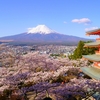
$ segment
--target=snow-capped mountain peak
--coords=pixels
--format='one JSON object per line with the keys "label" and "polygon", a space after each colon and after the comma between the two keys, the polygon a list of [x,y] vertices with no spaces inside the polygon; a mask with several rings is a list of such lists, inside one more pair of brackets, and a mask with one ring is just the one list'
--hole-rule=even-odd
{"label": "snow-capped mountain peak", "polygon": [[52,30],[45,25],[39,25],[37,26],[32,28],[28,28],[28,32],[26,33],[30,34],[34,34],[37,33],[44,34],[57,33],[56,31]]}

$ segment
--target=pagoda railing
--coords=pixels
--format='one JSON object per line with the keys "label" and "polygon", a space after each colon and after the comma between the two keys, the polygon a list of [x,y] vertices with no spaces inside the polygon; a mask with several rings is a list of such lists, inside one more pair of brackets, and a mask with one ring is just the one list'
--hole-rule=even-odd
{"label": "pagoda railing", "polygon": [[100,64],[99,66],[100,63],[95,63],[92,65],[96,68],[100,69]]}
{"label": "pagoda railing", "polygon": [[96,41],[100,41],[100,38],[96,38]]}
{"label": "pagoda railing", "polygon": [[100,51],[95,51],[95,54],[100,55]]}

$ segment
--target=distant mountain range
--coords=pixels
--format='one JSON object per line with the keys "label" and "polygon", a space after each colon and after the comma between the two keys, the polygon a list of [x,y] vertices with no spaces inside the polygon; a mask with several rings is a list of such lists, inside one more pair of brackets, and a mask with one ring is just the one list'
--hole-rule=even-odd
{"label": "distant mountain range", "polygon": [[38,26],[34,28],[30,28],[29,27],[28,32],[23,33],[11,36],[1,37],[0,40],[1,42],[8,41],[11,43],[20,44],[29,44],[27,43],[34,44],[60,44],[73,45],[77,45],[77,43],[81,40],[87,41],[88,39],[78,37],[74,36],[67,35],[61,34],[53,30],[52,30],[46,26],[44,25],[38,25]]}

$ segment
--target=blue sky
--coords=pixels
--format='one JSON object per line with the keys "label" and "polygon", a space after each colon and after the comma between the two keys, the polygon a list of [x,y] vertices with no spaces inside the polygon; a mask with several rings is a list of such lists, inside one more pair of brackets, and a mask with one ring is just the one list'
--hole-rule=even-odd
{"label": "blue sky", "polygon": [[[91,29],[100,28],[100,0],[0,0],[0,37],[12,35],[19,34],[27,31],[28,28],[37,27],[35,26],[43,24],[45,25],[52,29],[57,31],[57,32],[68,35],[72,35],[82,37],[88,38],[85,35],[85,31],[87,31]],[[92,37],[93,39],[93,36]]]}

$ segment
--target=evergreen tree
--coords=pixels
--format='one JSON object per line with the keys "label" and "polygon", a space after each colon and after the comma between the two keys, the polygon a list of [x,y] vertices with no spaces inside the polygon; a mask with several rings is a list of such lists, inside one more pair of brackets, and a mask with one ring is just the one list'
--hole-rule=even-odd
{"label": "evergreen tree", "polygon": [[79,41],[77,48],[77,52],[76,56],[77,54],[77,58],[82,58],[83,49],[84,43],[83,41]]}
{"label": "evergreen tree", "polygon": [[82,58],[82,55],[94,54],[96,49],[98,48],[94,48],[84,47],[84,44],[87,43],[92,42],[90,41],[85,42],[83,41],[79,41],[79,42],[76,49],[75,50],[72,55],[69,55],[69,59],[78,59]]}

